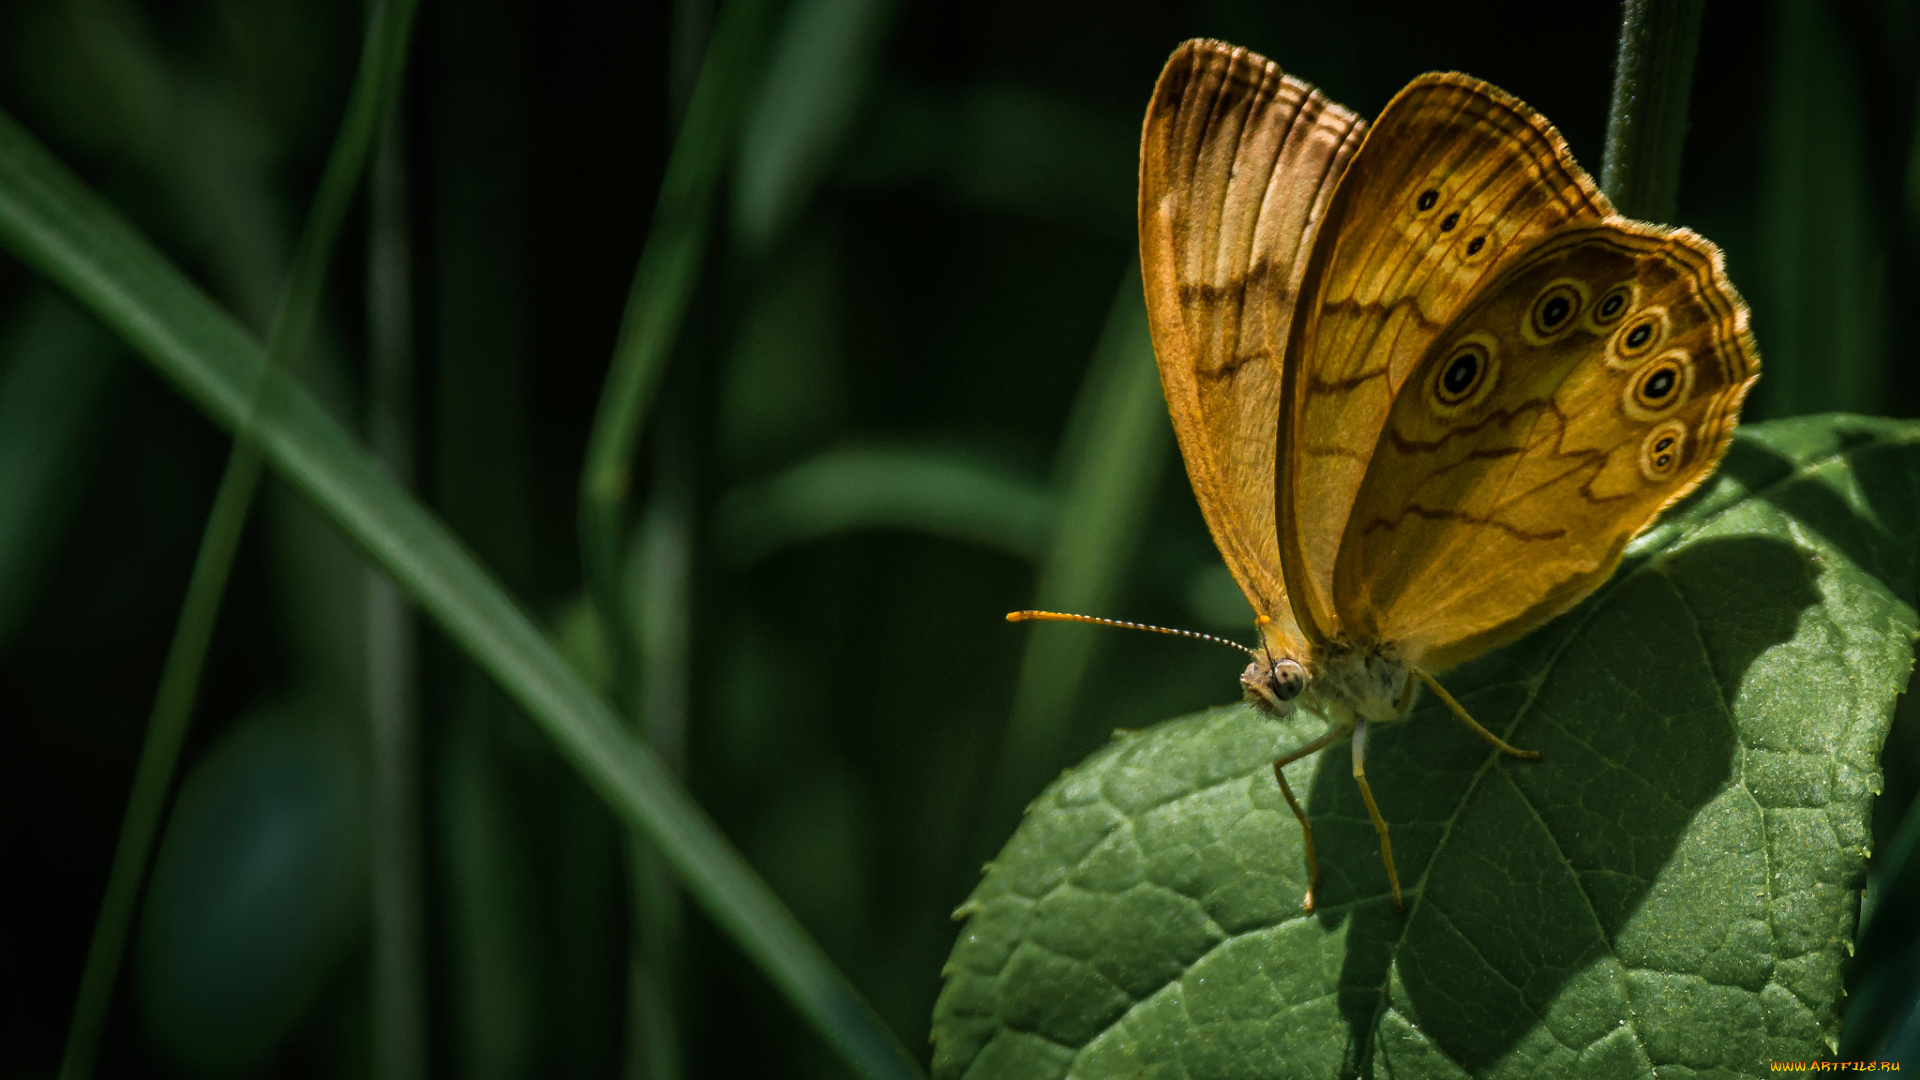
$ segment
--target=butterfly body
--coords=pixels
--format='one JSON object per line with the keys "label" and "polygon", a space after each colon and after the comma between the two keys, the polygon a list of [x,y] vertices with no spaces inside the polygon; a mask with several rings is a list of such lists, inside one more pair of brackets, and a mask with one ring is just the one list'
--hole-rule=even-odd
{"label": "butterfly body", "polygon": [[[1315,713],[1343,723],[1359,719],[1382,724],[1402,719],[1413,695],[1414,668],[1403,660],[1395,648],[1378,644],[1356,646],[1345,641],[1328,642],[1320,651],[1284,654],[1271,661],[1258,660],[1248,666],[1241,679],[1249,700],[1279,715],[1288,714],[1297,700]],[[1274,676],[1275,666],[1289,660],[1302,673],[1296,683]]]}
{"label": "butterfly body", "polygon": [[1746,313],[1711,244],[1690,232],[1618,216],[1545,119],[1497,88],[1458,73],[1421,75],[1398,94],[1371,126],[1257,55],[1218,42],[1192,41],[1177,49],[1161,75],[1143,127],[1139,216],[1143,275],[1157,361],[1189,477],[1216,544],[1257,615],[1263,655],[1241,677],[1249,698],[1280,714],[1299,700],[1330,721],[1329,734],[1275,764],[1277,781],[1301,818],[1280,766],[1354,731],[1354,773],[1374,818],[1398,900],[1386,826],[1365,783],[1362,764],[1367,727],[1403,718],[1421,680],[1498,749],[1526,757],[1478,725],[1430,676],[1531,631],[1580,601],[1614,572],[1630,539],[1713,471],[1759,370]]}

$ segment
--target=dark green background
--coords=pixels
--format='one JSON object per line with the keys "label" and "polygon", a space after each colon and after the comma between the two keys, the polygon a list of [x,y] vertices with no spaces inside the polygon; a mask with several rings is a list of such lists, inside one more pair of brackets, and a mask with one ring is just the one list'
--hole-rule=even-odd
{"label": "dark green background", "polygon": [[[834,449],[951,453],[1044,491],[1066,418],[1133,254],[1132,195],[1137,122],[1162,60],[1183,37],[1213,35],[1251,46],[1368,116],[1418,71],[1459,68],[1515,92],[1558,124],[1583,164],[1597,172],[1620,12],[1614,3],[1187,4],[816,1],[794,6],[875,26],[872,49],[817,69],[854,103],[794,215],[769,233],[723,191],[704,272],[638,470],[642,505],[665,476],[689,481],[695,525],[690,787],[910,1047],[920,1048],[954,928],[948,917],[1013,822],[982,805],[1026,634],[999,616],[1034,601],[1035,563],[973,539],[924,530],[849,528],[743,560],[714,516],[728,493]],[[428,0],[416,32],[403,120],[415,266],[417,488],[536,614],[583,646],[574,497],[585,435],[713,5]],[[155,682],[228,440],[146,369],[0,258],[0,780],[11,916],[0,958],[0,1070],[46,1076],[54,1070]],[[350,549],[283,489],[269,485],[255,512],[219,628],[171,819],[107,1033],[100,1074],[362,1075],[368,1071],[362,571]],[[1904,329],[1916,283],[1920,13],[1903,0],[1710,4],[1702,36],[1678,218],[1720,244],[1749,302],[1766,367],[1749,418],[1835,409],[1920,416],[1920,340]],[[357,62],[359,6],[315,0],[0,0],[0,101],[256,331],[264,326]],[[445,1076],[611,1075],[622,1062],[625,919],[622,850],[613,820],[483,679],[427,632],[422,673],[431,1061]],[[681,1003],[690,1076],[841,1074],[842,1068],[733,948],[689,915]],[[1211,647],[1117,633],[1103,638],[1054,771],[1129,728],[1231,698],[1239,659]],[[1235,633],[1214,555],[1171,451],[1111,615]],[[364,215],[341,251],[309,384],[356,428],[366,396]],[[1904,715],[1888,748],[1882,838],[1912,798],[1920,741]],[[1913,927],[1894,924],[1862,956],[1913,973]]]}

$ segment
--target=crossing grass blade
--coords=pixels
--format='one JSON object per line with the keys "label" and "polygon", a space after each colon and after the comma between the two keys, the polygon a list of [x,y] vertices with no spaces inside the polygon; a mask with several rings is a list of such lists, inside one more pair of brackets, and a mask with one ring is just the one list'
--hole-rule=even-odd
{"label": "crossing grass blade", "polygon": [[[503,588],[428,510],[406,495],[309,394],[280,372],[265,379],[253,428],[267,463],[365,550],[523,709],[621,819],[653,840],[706,911],[858,1072],[869,1077],[917,1077],[921,1070],[704,813],[650,751],[640,747]],[[231,429],[243,415],[265,362],[258,344],[15,122],[0,113],[0,244],[107,324],[210,418]]]}
{"label": "crossing grass blade", "polygon": [[69,1029],[61,1073],[64,1080],[85,1080],[90,1077],[133,915],[191,715],[213,630],[263,465],[250,423],[265,379],[283,371],[306,343],[320,304],[330,258],[364,166],[403,70],[416,0],[383,0],[369,25],[360,69],[304,228],[271,333],[267,354],[247,391],[247,400],[234,425],[235,440],[206,526],[159,683]]}

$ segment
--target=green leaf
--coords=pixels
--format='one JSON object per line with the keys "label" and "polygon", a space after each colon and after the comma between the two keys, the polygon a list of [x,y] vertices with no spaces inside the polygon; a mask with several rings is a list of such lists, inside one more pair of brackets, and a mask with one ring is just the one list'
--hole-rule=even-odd
{"label": "green leaf", "polygon": [[1841,965],[1851,950],[1881,743],[1913,664],[1920,424],[1826,416],[1746,428],[1712,486],[1634,544],[1625,567],[1588,602],[1522,642],[1449,674],[1445,684],[1496,734],[1546,755],[1539,764],[1499,757],[1428,699],[1371,745],[1368,775],[1391,827],[1408,909],[1397,912],[1344,749],[1291,767],[1317,831],[1322,908],[1304,917],[1301,835],[1272,779],[1270,761],[1324,727],[1303,713],[1279,724],[1242,706],[1215,709],[1121,738],[1063,776],[1040,797],[969,901],[934,1018],[936,1077],[1257,1077],[1765,1076],[1769,1061],[1831,1058],[1838,1044]]}

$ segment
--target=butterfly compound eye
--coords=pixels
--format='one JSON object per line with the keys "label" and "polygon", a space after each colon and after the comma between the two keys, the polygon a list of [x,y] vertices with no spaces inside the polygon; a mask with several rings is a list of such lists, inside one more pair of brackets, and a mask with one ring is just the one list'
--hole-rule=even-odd
{"label": "butterfly compound eye", "polygon": [[1280,717],[1289,716],[1293,707],[1291,703],[1304,689],[1307,681],[1305,669],[1295,660],[1286,657],[1266,662],[1257,659],[1248,665],[1240,678],[1248,701]]}
{"label": "butterfly compound eye", "polygon": [[1298,696],[1306,686],[1306,674],[1304,668],[1297,662],[1287,657],[1274,661],[1271,669],[1272,687],[1275,696],[1287,702]]}

